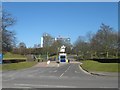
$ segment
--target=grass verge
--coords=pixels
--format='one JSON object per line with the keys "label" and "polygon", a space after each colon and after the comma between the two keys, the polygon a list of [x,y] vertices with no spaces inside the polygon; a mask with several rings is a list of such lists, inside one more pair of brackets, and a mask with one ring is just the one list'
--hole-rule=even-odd
{"label": "grass verge", "polygon": [[2,68],[3,72],[5,70],[16,70],[28,68],[33,66],[38,63],[36,62],[19,62],[21,63],[16,63],[8,64],[4,64],[3,63]]}
{"label": "grass verge", "polygon": [[120,70],[118,68],[118,63],[102,63],[95,61],[90,60],[86,60],[84,61],[80,61],[84,64],[81,65],[83,69],[87,70],[88,71],[92,71],[95,72],[93,71],[104,72],[120,72]]}

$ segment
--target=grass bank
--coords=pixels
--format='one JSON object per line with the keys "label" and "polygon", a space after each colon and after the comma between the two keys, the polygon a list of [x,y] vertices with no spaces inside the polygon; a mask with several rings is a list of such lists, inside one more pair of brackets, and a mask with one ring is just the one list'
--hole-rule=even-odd
{"label": "grass bank", "polygon": [[83,69],[87,70],[88,71],[93,71],[106,72],[120,72],[120,70],[118,68],[118,63],[102,63],[95,61],[90,60],[86,60],[84,61],[80,61],[84,64],[81,65]]}
{"label": "grass bank", "polygon": [[5,64],[2,65],[2,70],[16,70],[28,68],[33,66],[38,63],[36,62],[22,62],[18,63]]}
{"label": "grass bank", "polygon": [[8,52],[4,54],[3,57],[4,60],[15,59],[26,59],[26,56],[17,54],[13,54],[9,52]]}
{"label": "grass bank", "polygon": [[2,69],[2,65],[0,63],[0,72]]}

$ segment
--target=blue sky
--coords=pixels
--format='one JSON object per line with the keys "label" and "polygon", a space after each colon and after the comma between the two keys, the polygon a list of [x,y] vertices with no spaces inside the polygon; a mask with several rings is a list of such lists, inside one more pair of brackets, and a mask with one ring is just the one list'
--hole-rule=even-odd
{"label": "blue sky", "polygon": [[79,36],[84,36],[89,32],[91,32],[96,33],[99,28],[102,22],[103,24],[109,25],[115,29],[116,31],[118,28],[118,9],[117,2],[102,2],[80,2],[72,3],[74,2],[69,3],[61,2],[62,3],[44,2],[35,2],[37,3],[29,2],[20,2],[16,3],[12,2],[5,2],[2,4],[4,9],[11,13],[17,20],[17,21],[16,25],[10,28],[10,29],[15,31],[18,42],[24,42],[27,46],[28,47],[33,47],[35,43],[36,44],[40,44],[40,38],[45,31],[55,37],[59,36],[60,35],[66,37],[70,37],[73,44],[78,37]]}

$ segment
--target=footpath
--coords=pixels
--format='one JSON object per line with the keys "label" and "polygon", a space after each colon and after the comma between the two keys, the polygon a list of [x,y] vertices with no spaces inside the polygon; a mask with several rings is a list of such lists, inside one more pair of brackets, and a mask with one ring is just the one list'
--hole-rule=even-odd
{"label": "footpath", "polygon": [[93,75],[106,76],[119,77],[120,77],[120,73],[116,72],[88,72]]}

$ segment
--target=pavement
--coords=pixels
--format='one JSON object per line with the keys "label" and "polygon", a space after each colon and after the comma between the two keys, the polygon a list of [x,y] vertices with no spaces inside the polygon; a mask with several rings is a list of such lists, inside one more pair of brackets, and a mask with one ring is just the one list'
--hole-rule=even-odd
{"label": "pavement", "polygon": [[116,77],[120,77],[120,73],[108,72],[88,72],[93,75],[105,76]]}
{"label": "pavement", "polygon": [[51,61],[50,64],[47,64],[47,62],[41,62],[34,66],[35,67],[58,67],[66,64],[68,63],[64,63],[60,64],[56,63],[56,61]]}
{"label": "pavement", "polygon": [[78,62],[73,62],[66,64],[62,63],[58,66],[59,65],[54,62],[52,62],[48,65],[46,65],[46,62],[42,62],[44,63],[40,63],[30,68],[22,70],[12,71],[2,72],[2,87],[5,88],[117,88],[118,86],[118,77],[101,76],[97,75],[92,75],[88,73],[84,72],[85,71],[80,68],[80,63]]}

